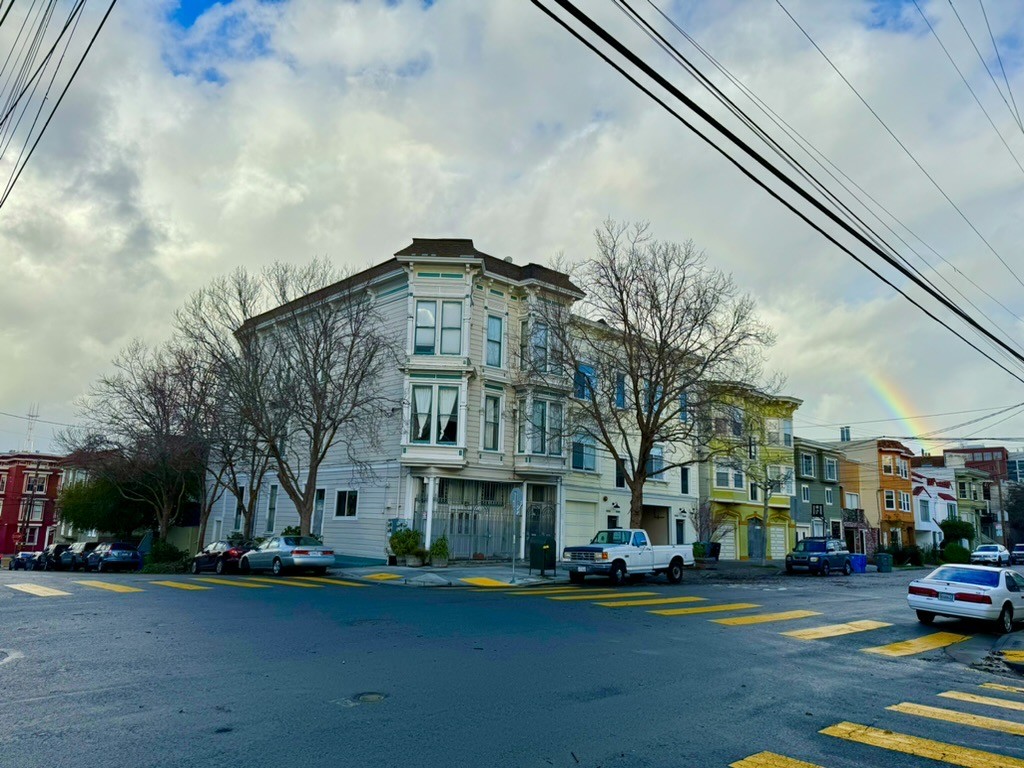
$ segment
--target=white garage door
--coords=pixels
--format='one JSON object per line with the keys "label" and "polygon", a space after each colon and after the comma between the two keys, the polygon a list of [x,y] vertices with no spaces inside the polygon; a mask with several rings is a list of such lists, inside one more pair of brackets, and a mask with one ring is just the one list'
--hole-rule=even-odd
{"label": "white garage door", "polygon": [[566,500],[565,506],[565,539],[564,546],[577,546],[589,543],[598,529],[597,516],[597,503]]}
{"label": "white garage door", "polygon": [[719,529],[719,535],[718,540],[721,544],[720,555],[721,560],[737,560],[736,530],[735,524],[730,522],[722,524]]}
{"label": "white garage door", "polygon": [[771,557],[774,559],[784,559],[787,552],[786,537],[787,526],[779,525],[772,525],[770,528],[770,543]]}

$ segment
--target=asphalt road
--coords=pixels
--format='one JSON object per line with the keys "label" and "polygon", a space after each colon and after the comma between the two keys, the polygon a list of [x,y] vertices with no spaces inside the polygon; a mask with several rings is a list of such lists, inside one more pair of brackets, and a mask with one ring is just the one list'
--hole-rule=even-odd
{"label": "asphalt road", "polygon": [[[791,577],[769,582],[670,586],[659,581],[611,591],[599,585],[560,592],[414,588],[375,584],[357,586],[293,579],[270,584],[234,576],[222,584],[183,577],[5,572],[0,573],[0,766],[517,766],[743,766],[936,766],[925,754],[938,748],[952,764],[994,768],[1024,764],[1024,679],[974,668],[999,639],[986,627],[941,618],[931,627],[919,626],[903,600],[908,577]],[[799,639],[781,632],[872,621],[883,626],[817,639]],[[972,639],[924,651],[890,644],[933,637],[946,632]],[[754,624],[721,624],[711,620],[811,611]],[[42,597],[10,587],[26,584],[68,593]],[[766,751],[805,763],[745,759]],[[648,605],[599,605],[672,598],[677,602]],[[864,650],[878,647],[913,652],[902,657]],[[649,611],[694,609],[705,612],[658,615]],[[139,589],[112,593],[96,583]],[[187,591],[158,581],[204,587]],[[955,745],[953,750],[903,736]]]}

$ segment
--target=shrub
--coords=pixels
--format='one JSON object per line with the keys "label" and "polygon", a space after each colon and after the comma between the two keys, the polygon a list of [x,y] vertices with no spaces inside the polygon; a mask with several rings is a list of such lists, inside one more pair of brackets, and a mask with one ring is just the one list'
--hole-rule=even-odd
{"label": "shrub", "polygon": [[930,547],[924,551],[923,556],[924,562],[931,565],[937,565],[942,563],[941,552],[935,547]]}
{"label": "shrub", "polygon": [[[300,526],[288,526],[281,530],[281,536],[302,536]],[[322,542],[322,536],[310,533],[308,535]]]}
{"label": "shrub", "polygon": [[413,555],[412,556],[420,558],[425,563],[429,558],[430,554],[428,550],[421,547],[415,547],[409,554]]}
{"label": "shrub", "polygon": [[939,527],[942,529],[945,540],[951,543],[958,542],[963,539],[969,541],[973,541],[976,535],[974,527],[971,523],[958,519],[946,519],[939,523]]}
{"label": "shrub", "polygon": [[188,569],[185,560],[180,560],[176,562],[156,562],[150,561],[147,557],[147,560],[140,572],[151,574],[170,574],[185,573]]}
{"label": "shrub", "polygon": [[443,535],[435,540],[430,547],[430,555],[431,559],[441,559],[445,560],[449,559],[450,555],[449,545],[446,536]]}
{"label": "shrub", "polygon": [[905,547],[904,550],[907,554],[907,562],[913,566],[924,566],[924,554],[920,547],[916,546]]}
{"label": "shrub", "polygon": [[153,543],[149,556],[150,561],[154,563],[171,563],[180,562],[187,557],[187,553],[177,548],[165,541],[156,540]]}
{"label": "shrub", "polygon": [[395,532],[389,539],[389,544],[392,551],[396,556],[407,556],[420,546],[421,542],[421,534],[417,531],[407,528],[403,528]]}
{"label": "shrub", "polygon": [[969,563],[970,553],[966,548],[959,544],[955,543],[951,543],[946,545],[942,553],[943,560],[948,563],[961,564]]}
{"label": "shrub", "polygon": [[693,544],[693,555],[695,559],[703,558],[705,555],[705,545],[701,542],[697,542]]}

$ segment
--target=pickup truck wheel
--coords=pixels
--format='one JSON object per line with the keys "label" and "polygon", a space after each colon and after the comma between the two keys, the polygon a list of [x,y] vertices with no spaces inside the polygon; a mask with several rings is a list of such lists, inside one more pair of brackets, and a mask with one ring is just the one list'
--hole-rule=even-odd
{"label": "pickup truck wheel", "polygon": [[683,567],[682,560],[678,558],[672,560],[666,572],[667,578],[670,583],[677,584],[682,581],[683,573]]}
{"label": "pickup truck wheel", "polygon": [[575,584],[584,584],[584,574],[576,572],[569,572],[569,579],[570,583]]}
{"label": "pickup truck wheel", "polygon": [[626,583],[627,577],[625,566],[621,563],[615,563],[612,567],[609,576],[610,583],[614,586],[622,586]]}
{"label": "pickup truck wheel", "polygon": [[828,577],[830,574],[830,564],[826,561],[822,563],[820,570],[820,574],[825,577]]}

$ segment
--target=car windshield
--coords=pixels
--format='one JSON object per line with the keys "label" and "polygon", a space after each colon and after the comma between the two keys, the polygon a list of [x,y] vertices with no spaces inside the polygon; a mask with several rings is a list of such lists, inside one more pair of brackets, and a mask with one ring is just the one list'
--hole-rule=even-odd
{"label": "car windshield", "polygon": [[616,530],[603,530],[598,532],[591,541],[592,544],[629,544],[631,533],[627,530],[618,529]]}
{"label": "car windshield", "polygon": [[817,541],[804,539],[796,544],[794,551],[799,552],[822,552],[826,550],[825,541]]}
{"label": "car windshield", "polygon": [[319,546],[322,542],[312,537],[283,537],[282,540],[284,545],[289,546]]}
{"label": "car windshield", "polygon": [[1024,552],[1024,544],[1017,544],[1016,546],[1015,544],[1013,551],[1016,552]]}
{"label": "car windshield", "polygon": [[994,587],[998,585],[1000,572],[996,570],[986,570],[946,566],[937,569],[927,576],[927,580],[946,581],[985,587]]}
{"label": "car windshield", "polygon": [[984,545],[978,547],[976,551],[982,552],[986,552],[997,551],[997,546],[991,545]]}

